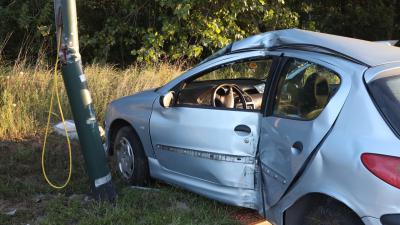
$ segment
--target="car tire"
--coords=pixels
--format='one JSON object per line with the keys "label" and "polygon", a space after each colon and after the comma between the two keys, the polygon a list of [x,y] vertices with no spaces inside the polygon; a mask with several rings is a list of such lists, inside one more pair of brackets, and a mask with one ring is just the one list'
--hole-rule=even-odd
{"label": "car tire", "polygon": [[343,204],[331,199],[327,199],[323,204],[319,204],[311,208],[305,216],[302,224],[305,225],[364,225],[360,218],[352,211]]}
{"label": "car tire", "polygon": [[129,126],[124,126],[118,130],[113,143],[114,156],[115,168],[122,179],[127,183],[131,185],[142,186],[148,185],[150,179],[149,172],[148,161],[146,156],[142,145],[139,138],[133,128]]}

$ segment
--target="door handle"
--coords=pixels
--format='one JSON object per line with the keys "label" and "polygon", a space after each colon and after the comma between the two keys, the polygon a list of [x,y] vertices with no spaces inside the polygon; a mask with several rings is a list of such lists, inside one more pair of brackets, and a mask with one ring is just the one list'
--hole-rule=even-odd
{"label": "door handle", "polygon": [[239,125],[235,127],[234,130],[236,132],[252,133],[251,132],[251,128],[246,125]]}
{"label": "door handle", "polygon": [[291,149],[292,153],[296,155],[300,154],[303,150],[303,145],[301,141],[297,141],[292,145]]}

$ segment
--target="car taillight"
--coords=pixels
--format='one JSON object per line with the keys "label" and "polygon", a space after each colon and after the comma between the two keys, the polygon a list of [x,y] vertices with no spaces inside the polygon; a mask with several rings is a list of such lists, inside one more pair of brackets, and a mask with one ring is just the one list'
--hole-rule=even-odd
{"label": "car taillight", "polygon": [[369,171],[382,180],[391,185],[400,189],[400,158],[391,156],[376,154],[369,153],[365,153],[361,155],[361,159],[364,165]]}

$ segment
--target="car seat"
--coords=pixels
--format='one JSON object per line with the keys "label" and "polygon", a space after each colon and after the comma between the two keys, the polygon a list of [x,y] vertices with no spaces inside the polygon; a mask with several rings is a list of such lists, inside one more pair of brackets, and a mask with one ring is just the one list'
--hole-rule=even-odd
{"label": "car seat", "polygon": [[329,85],[327,79],[318,73],[314,73],[308,77],[305,83],[302,96],[303,100],[302,102],[303,104],[301,108],[301,112],[303,116],[303,118],[310,119],[316,118],[321,112],[327,103],[329,98]]}

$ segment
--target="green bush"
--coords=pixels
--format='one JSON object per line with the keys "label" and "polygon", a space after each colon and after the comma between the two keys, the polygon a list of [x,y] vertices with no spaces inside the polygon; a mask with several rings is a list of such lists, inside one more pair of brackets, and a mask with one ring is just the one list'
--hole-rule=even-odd
{"label": "green bush", "polygon": [[[257,33],[278,29],[295,27],[375,40],[396,38],[399,34],[399,15],[400,1],[380,0],[373,1],[339,0],[217,0],[161,0],[145,1],[123,0],[77,0],[81,50],[84,61],[98,63],[109,62],[124,67],[135,61],[154,62],[154,61],[194,63],[233,41]],[[46,64],[48,59],[52,59],[55,54],[53,0],[2,0],[0,4],[0,55],[9,62]]]}

